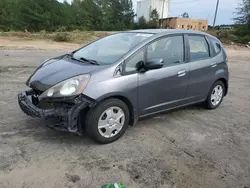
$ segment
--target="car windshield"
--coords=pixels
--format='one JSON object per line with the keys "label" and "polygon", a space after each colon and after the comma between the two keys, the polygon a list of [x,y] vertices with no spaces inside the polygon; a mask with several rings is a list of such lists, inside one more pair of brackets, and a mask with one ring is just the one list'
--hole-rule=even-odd
{"label": "car windshield", "polygon": [[127,32],[129,33],[120,33],[108,36],[88,45],[75,52],[72,57],[79,60],[84,60],[82,59],[94,61],[101,65],[105,65],[114,63],[115,62],[132,49],[137,45],[147,38],[153,35],[154,34],[136,33],[131,33]]}

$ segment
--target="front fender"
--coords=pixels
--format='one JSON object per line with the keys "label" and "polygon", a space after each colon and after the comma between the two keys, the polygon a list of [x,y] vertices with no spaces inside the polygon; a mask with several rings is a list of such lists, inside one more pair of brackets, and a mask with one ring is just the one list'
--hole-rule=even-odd
{"label": "front fender", "polygon": [[[101,81],[95,82],[90,82],[88,86],[86,87],[84,91],[84,95],[88,96],[98,102],[97,103],[97,104],[102,101],[109,98],[113,98],[111,97],[117,98],[121,100],[128,105],[133,121],[134,122],[136,122],[138,118],[138,75],[136,74],[130,74],[132,75],[127,75],[113,78]],[[130,124],[134,124],[135,123],[130,123]]]}
{"label": "front fender", "polygon": [[128,107],[130,112],[130,120],[129,124],[131,125],[135,125],[137,122],[139,118],[138,114],[137,103],[135,105],[133,101],[132,103],[132,100],[123,95],[123,93],[119,92],[112,92],[107,94],[106,94],[100,97],[96,100],[97,103],[96,104],[100,103],[100,102],[110,98],[115,98],[119,99],[125,103]]}

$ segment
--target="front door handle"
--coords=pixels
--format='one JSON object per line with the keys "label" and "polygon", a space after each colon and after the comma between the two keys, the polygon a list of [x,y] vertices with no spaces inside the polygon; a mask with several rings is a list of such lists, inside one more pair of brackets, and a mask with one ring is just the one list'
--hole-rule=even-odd
{"label": "front door handle", "polygon": [[212,69],[213,68],[217,66],[217,63],[215,62],[211,64]]}
{"label": "front door handle", "polygon": [[182,70],[177,73],[178,75],[178,77],[182,77],[186,75],[186,70]]}

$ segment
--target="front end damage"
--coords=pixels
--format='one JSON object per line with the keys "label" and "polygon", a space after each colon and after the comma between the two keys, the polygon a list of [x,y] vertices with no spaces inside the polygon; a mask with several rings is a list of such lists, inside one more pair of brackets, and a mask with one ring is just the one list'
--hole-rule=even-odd
{"label": "front end damage", "polygon": [[18,94],[18,99],[19,105],[23,112],[32,117],[36,117],[44,119],[51,123],[48,124],[49,127],[62,131],[73,132],[73,133],[82,134],[82,129],[81,122],[79,116],[80,112],[85,109],[93,107],[95,105],[95,101],[81,94],[81,95],[74,97],[66,98],[48,99],[44,99],[39,101],[37,93],[33,89]]}

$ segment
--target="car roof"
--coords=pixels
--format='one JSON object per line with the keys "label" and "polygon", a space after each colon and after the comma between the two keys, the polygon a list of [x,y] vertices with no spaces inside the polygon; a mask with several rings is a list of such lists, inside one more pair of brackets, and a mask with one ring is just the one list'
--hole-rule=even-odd
{"label": "car roof", "polygon": [[207,35],[211,36],[210,35],[204,32],[196,31],[192,30],[188,30],[174,29],[142,29],[138,30],[134,30],[128,31],[126,32],[141,33],[145,33],[159,35],[164,35],[171,34],[180,33],[184,33],[199,34]]}

